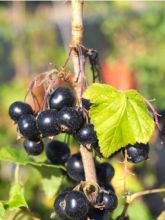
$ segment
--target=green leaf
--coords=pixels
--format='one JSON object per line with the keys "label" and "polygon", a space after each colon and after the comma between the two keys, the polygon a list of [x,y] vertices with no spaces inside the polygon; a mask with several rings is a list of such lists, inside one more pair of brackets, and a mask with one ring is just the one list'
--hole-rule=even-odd
{"label": "green leaf", "polygon": [[48,164],[43,162],[39,162],[34,160],[30,157],[28,156],[24,150],[18,148],[10,147],[2,147],[0,150],[0,160],[3,161],[7,161],[20,164],[21,165],[33,165],[31,166],[38,168],[36,169],[40,169],[40,167],[44,167],[48,169],[53,168],[51,169],[55,171],[54,172],[60,168],[64,170],[65,170],[65,168],[64,166]]}
{"label": "green leaf", "polygon": [[7,209],[4,217],[3,220],[32,220],[37,219],[35,220],[39,219],[34,217],[36,216],[32,216],[34,215],[30,212],[30,210],[26,208],[10,208],[8,209]]}
{"label": "green leaf", "polygon": [[4,218],[5,213],[5,209],[2,202],[0,202],[0,220],[3,220]]}
{"label": "green leaf", "polygon": [[7,205],[11,208],[27,207],[28,209],[28,206],[25,200],[24,195],[24,190],[22,186],[18,183],[14,183],[11,188],[10,193],[10,197],[8,203],[7,201]]}
{"label": "green leaf", "polygon": [[43,178],[41,181],[43,189],[45,193],[48,198],[52,198],[57,192],[62,182],[62,178],[64,177],[60,176],[53,176],[53,175],[49,178]]}
{"label": "green leaf", "polygon": [[97,135],[99,142],[100,149],[104,156],[108,157],[116,151],[129,144],[142,143],[147,143],[152,135],[154,128],[154,122],[148,110],[145,102],[143,98],[137,91],[133,90],[123,91],[119,91],[111,86],[103,84],[95,83],[89,87],[85,92],[84,97],[90,100],[92,104],[89,114],[92,122],[94,124]]}

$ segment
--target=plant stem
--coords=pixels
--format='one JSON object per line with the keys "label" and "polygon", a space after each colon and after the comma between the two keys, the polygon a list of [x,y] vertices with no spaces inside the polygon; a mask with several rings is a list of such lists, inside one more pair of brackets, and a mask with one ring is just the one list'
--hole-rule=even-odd
{"label": "plant stem", "polygon": [[[72,46],[73,48],[76,48],[76,45],[82,45],[83,43],[83,0],[71,0],[72,6]],[[95,183],[97,182],[96,178],[96,174],[93,156],[91,151],[88,151],[85,147],[81,145],[80,148],[80,152],[81,154],[84,167],[86,181]],[[72,51],[72,59],[74,70],[75,75],[75,79],[78,79],[75,89],[76,89],[77,96],[78,100],[81,100],[83,84],[83,79],[80,68],[80,58],[79,60],[78,52],[74,49]],[[83,72],[85,70],[85,66],[83,65],[81,68],[83,68]]]}
{"label": "plant stem", "polygon": [[157,193],[160,193],[165,192],[165,188],[163,189],[155,189],[147,190],[135,193],[134,193],[131,195],[127,195],[126,200],[126,202],[123,210],[120,216],[117,217],[116,220],[123,220],[126,214],[129,204],[133,202],[136,198],[146,195]]}
{"label": "plant stem", "polygon": [[14,176],[15,174],[15,182],[18,183],[19,181],[19,169],[20,167],[18,163],[17,162],[15,169]]}
{"label": "plant stem", "polygon": [[163,189],[155,189],[147,190],[135,193],[129,196],[127,196],[127,203],[129,204],[134,200],[139,197],[146,195],[157,193],[160,193],[165,192],[165,188]]}

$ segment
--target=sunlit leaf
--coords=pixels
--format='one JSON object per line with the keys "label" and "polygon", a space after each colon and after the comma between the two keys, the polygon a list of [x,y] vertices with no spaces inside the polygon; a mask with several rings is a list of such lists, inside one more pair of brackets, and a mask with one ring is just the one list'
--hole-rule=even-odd
{"label": "sunlit leaf", "polygon": [[11,161],[9,162],[17,163],[21,165],[26,165],[28,164],[33,166],[39,169],[39,167],[51,168],[55,170],[54,171],[58,169],[63,169],[65,170],[64,166],[56,165],[49,164],[44,162],[39,162],[34,160],[30,157],[27,155],[25,151],[18,148],[10,147],[2,147],[0,150],[0,160],[3,161]]}
{"label": "sunlit leaf", "polygon": [[11,188],[10,193],[10,197],[8,203],[7,201],[7,205],[11,208],[27,207],[28,207],[28,206],[25,200],[24,195],[24,188],[18,183],[14,183]]}
{"label": "sunlit leaf", "polygon": [[94,124],[97,135],[99,142],[100,149],[104,156],[108,157],[116,151],[125,146],[129,144],[142,143],[147,143],[152,135],[154,128],[154,121],[150,115],[145,102],[143,98],[137,91],[133,90],[124,91],[120,91],[108,85],[96,83],[89,87],[85,92],[84,97],[90,100],[92,104],[91,108],[89,112],[92,123]]}

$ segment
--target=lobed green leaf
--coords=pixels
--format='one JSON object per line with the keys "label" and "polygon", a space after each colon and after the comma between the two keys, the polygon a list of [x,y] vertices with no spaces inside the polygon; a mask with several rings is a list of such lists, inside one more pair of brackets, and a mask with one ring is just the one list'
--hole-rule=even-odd
{"label": "lobed green leaf", "polygon": [[152,135],[154,128],[154,122],[148,110],[145,102],[142,96],[135,90],[119,91],[111,86],[103,84],[95,83],[90,86],[85,92],[84,97],[90,100],[92,104],[89,113],[91,120],[94,125],[97,135],[99,142],[100,150],[105,157],[109,157],[111,155],[116,151],[129,144],[142,143],[147,143]]}

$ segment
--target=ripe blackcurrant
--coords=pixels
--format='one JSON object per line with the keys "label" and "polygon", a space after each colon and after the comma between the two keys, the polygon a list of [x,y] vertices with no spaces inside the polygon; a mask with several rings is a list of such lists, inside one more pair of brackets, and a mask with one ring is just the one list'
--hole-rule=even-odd
{"label": "ripe blackcurrant", "polygon": [[110,192],[100,192],[97,197],[96,200],[97,203],[103,203],[104,207],[104,210],[111,211],[111,212],[116,208],[118,203],[117,197],[112,191]]}
{"label": "ripe blackcurrant", "polygon": [[97,166],[96,170],[98,179],[99,182],[104,183],[109,183],[113,177],[114,175],[114,171],[115,173],[113,166],[109,163],[105,162],[103,163],[102,163],[98,165]]}
{"label": "ripe blackcurrant", "polygon": [[39,130],[43,136],[43,137],[48,136],[53,136],[58,134],[59,132],[59,130],[56,122],[57,112],[56,110],[46,110],[42,112],[38,115],[37,121],[37,125]]}
{"label": "ripe blackcurrant", "polygon": [[138,163],[147,159],[148,159],[149,148],[149,144],[141,144],[143,143],[139,144],[138,143],[134,145],[128,145],[127,148],[127,160],[130,162],[134,163]]}
{"label": "ripe blackcurrant", "polygon": [[85,109],[88,110],[90,109],[91,105],[90,101],[88,99],[82,98],[82,104]]}
{"label": "ripe blackcurrant", "polygon": [[67,170],[67,173],[69,177],[73,180],[77,182],[79,182],[85,179],[84,169],[81,156],[80,153],[77,153],[72,155],[68,158],[66,166]]}
{"label": "ripe blackcurrant", "polygon": [[17,102],[12,103],[9,108],[9,114],[12,120],[14,120],[16,123],[22,115],[29,114],[33,114],[33,111],[31,107],[28,103],[19,101],[15,101]]}
{"label": "ripe blackcurrant", "polygon": [[76,130],[80,129],[80,128],[82,124],[82,118],[79,112],[77,111],[73,108],[69,107],[66,107],[62,109],[58,112],[57,117],[57,123],[61,130],[61,131],[69,133],[75,133]]}
{"label": "ripe blackcurrant", "polygon": [[30,115],[25,115],[21,116],[18,122],[18,127],[21,134],[26,138],[32,140],[36,140],[39,136],[39,132],[37,127],[36,120],[34,116],[29,114]]}
{"label": "ripe blackcurrant", "polygon": [[87,124],[85,125],[77,132],[76,137],[79,143],[83,145],[87,145],[90,144],[90,145],[96,142],[97,142],[97,138],[96,134],[94,130],[94,126],[91,124]]}
{"label": "ripe blackcurrant", "polygon": [[55,211],[58,216],[59,217],[61,218],[59,219],[65,220],[69,220],[69,218],[67,218],[65,211],[65,200],[64,202],[65,197],[67,194],[67,192],[64,192],[60,194],[56,199],[54,203],[54,205]]}
{"label": "ripe blackcurrant", "polygon": [[46,151],[46,155],[47,155],[49,161],[54,164],[64,164],[67,160],[70,154],[70,150],[67,144],[63,142],[55,140],[48,143]]}
{"label": "ripe blackcurrant", "polygon": [[70,107],[74,106],[75,100],[74,96],[71,90],[68,88],[58,87],[60,88],[58,88],[50,95],[49,102],[49,107],[52,109],[60,110],[61,109],[64,107]]}
{"label": "ripe blackcurrant", "polygon": [[69,219],[74,219],[78,220],[83,219],[85,218],[88,212],[89,207],[88,202],[85,196],[82,192],[78,191],[71,191],[70,193],[69,191],[65,197],[66,207],[65,205],[65,210],[67,217],[71,218]]}
{"label": "ripe blackcurrant", "polygon": [[26,151],[29,155],[33,155],[36,156],[42,153],[44,148],[43,142],[41,141],[36,142],[31,140],[25,139],[24,142],[24,147]]}

